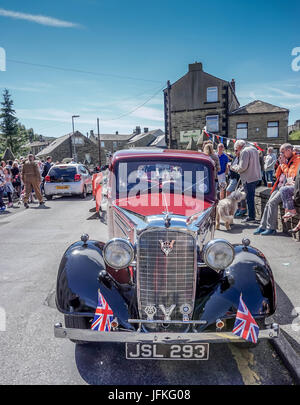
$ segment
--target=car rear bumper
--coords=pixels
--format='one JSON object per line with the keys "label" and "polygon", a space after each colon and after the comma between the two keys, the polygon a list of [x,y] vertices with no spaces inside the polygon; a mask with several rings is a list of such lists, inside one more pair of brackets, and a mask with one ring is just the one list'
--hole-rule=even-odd
{"label": "car rear bumper", "polygon": [[[135,331],[125,331],[119,332],[115,331],[107,332],[102,332],[86,329],[64,328],[60,322],[54,326],[54,336],[58,338],[65,338],[89,342],[100,342],[123,343],[164,343],[168,344],[175,343],[220,343],[245,342],[245,340],[238,337],[229,332],[219,332],[171,333],[164,332],[162,333],[143,333]],[[279,325],[274,323],[266,329],[261,329],[259,332],[259,340],[264,339],[270,339],[277,338],[279,334]]]}
{"label": "car rear bumper", "polygon": [[82,182],[71,182],[69,183],[45,183],[44,188],[45,194],[48,195],[56,195],[75,194],[81,194],[83,190],[83,186]]}

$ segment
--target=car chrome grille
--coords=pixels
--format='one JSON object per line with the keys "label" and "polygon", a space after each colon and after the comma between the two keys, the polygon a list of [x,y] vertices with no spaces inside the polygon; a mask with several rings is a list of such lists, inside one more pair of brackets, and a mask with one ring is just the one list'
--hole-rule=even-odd
{"label": "car chrome grille", "polygon": [[[171,320],[182,320],[183,316],[180,310],[180,306],[184,304],[190,304],[194,309],[196,266],[196,259],[195,255],[196,249],[194,237],[190,234],[183,231],[164,229],[146,231],[141,234],[138,241],[137,261],[138,269],[138,296],[140,316],[142,320],[147,318],[145,311],[146,306],[154,305],[157,311],[153,319],[156,320],[164,320],[164,315],[158,305],[163,305],[167,308],[175,304],[176,306],[171,315]],[[171,252],[167,256],[162,250],[160,241],[167,242],[175,241]]]}

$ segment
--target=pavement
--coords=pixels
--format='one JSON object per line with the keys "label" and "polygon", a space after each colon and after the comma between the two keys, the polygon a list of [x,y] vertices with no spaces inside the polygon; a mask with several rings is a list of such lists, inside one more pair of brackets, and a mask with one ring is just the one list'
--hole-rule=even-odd
{"label": "pavement", "polygon": [[[70,384],[125,385],[165,384],[186,385],[292,385],[298,382],[293,373],[285,367],[284,359],[275,351],[268,341],[263,341],[254,349],[242,350],[233,345],[222,344],[211,345],[209,361],[170,361],[155,361],[149,362],[126,360],[124,356],[124,345],[107,344],[75,345],[66,339],[56,339],[53,335],[53,325],[57,322],[63,322],[63,316],[57,310],[55,304],[55,289],[57,270],[63,253],[72,242],[79,240],[82,233],[88,233],[91,239],[107,241],[107,227],[90,211],[95,205],[90,196],[85,200],[66,197],[46,201],[46,208],[41,208],[36,204],[32,204],[29,209],[19,208],[11,209],[11,214],[0,214],[0,229],[3,236],[0,267],[0,310],[4,309],[6,316],[6,331],[0,333],[0,384]],[[297,257],[299,257],[299,245],[290,238],[283,235],[265,237],[252,235],[253,226],[240,224],[238,219],[231,232],[219,230],[215,237],[223,237],[233,242],[241,242],[243,237],[249,237],[253,246],[259,247],[269,260],[277,282],[278,306],[275,320],[282,325],[288,325],[297,319],[292,313],[293,309],[300,306],[298,294],[299,284]],[[295,351],[299,346],[299,334],[289,326],[284,326],[289,338],[294,340]]]}
{"label": "pavement", "polygon": [[277,297],[277,309],[275,313],[271,318],[273,322],[277,322],[280,326],[281,331],[280,338],[272,341],[274,347],[294,377],[298,384],[300,384],[300,282],[300,243],[285,233],[279,233],[271,236],[253,235],[253,231],[258,227],[259,223],[242,224],[240,219],[235,219],[231,231],[226,231],[225,227],[221,225],[221,229],[216,232],[216,236],[224,238],[233,243],[241,243],[243,238],[248,238],[253,246],[262,251],[268,260],[272,269],[276,283]]}

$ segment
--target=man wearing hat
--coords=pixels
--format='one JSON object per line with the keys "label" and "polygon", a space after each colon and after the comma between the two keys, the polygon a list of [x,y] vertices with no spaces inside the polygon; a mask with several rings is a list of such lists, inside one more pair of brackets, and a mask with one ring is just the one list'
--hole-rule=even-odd
{"label": "man wearing hat", "polygon": [[22,172],[22,180],[24,184],[25,188],[24,204],[25,208],[29,208],[28,202],[29,196],[33,189],[37,198],[38,198],[40,205],[44,204],[42,195],[40,191],[41,177],[38,165],[35,163],[33,154],[29,154],[27,159],[23,165]]}

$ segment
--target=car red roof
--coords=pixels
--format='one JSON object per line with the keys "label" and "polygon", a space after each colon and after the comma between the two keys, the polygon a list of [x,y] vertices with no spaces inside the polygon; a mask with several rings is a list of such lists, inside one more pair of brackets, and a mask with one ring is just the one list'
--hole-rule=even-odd
{"label": "car red roof", "polygon": [[144,159],[159,158],[163,159],[168,158],[181,159],[192,159],[190,160],[198,159],[212,164],[212,161],[210,157],[202,152],[185,150],[167,149],[131,149],[121,150],[114,153],[111,163],[113,167],[118,160],[137,159]]}

